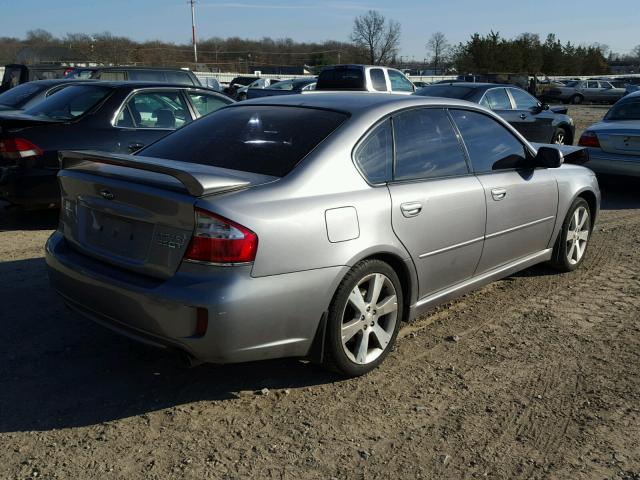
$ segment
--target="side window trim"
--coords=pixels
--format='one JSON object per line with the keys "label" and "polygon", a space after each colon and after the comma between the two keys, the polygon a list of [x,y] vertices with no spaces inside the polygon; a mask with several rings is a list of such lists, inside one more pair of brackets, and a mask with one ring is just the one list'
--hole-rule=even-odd
{"label": "side window trim", "polygon": [[515,102],[515,98],[512,93],[511,88],[504,88],[511,104],[511,109],[514,110],[514,111],[519,109],[519,108],[516,101]]}

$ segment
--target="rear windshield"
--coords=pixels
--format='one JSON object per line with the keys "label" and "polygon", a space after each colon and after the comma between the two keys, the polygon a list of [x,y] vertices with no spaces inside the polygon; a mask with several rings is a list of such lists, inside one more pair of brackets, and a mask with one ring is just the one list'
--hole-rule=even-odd
{"label": "rear windshield", "polygon": [[0,105],[16,108],[20,108],[38,93],[46,89],[46,85],[39,84],[35,82],[29,82],[17,86],[5,92],[0,95]]}
{"label": "rear windshield", "polygon": [[68,86],[58,93],[24,111],[27,114],[42,117],[61,120],[70,120],[78,117],[87,112],[100,102],[108,95],[111,90],[110,87],[89,85]]}
{"label": "rear windshield", "polygon": [[640,120],[640,98],[633,98],[635,99],[619,102],[611,108],[604,118],[606,120]]}
{"label": "rear windshield", "polygon": [[358,68],[337,68],[322,71],[319,76],[317,81],[316,90],[365,90],[364,75],[363,70]]}
{"label": "rear windshield", "polygon": [[313,149],[344,122],[348,115],[339,112],[297,107],[248,105],[222,109],[188,125],[165,137],[139,152],[140,155],[159,158],[163,158],[279,177],[285,176]]}
{"label": "rear windshield", "polygon": [[415,95],[426,96],[440,97],[460,99],[465,99],[473,92],[473,88],[459,86],[447,85],[435,85],[433,86],[427,86],[420,89],[415,92]]}

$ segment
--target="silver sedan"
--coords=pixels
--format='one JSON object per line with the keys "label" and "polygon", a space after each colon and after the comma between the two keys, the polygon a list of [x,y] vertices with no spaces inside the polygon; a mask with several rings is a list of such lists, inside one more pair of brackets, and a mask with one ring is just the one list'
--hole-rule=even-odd
{"label": "silver sedan", "polygon": [[543,261],[562,271],[572,271],[583,262],[600,203],[598,184],[591,170],[564,162],[565,156],[585,151],[579,147],[533,146],[500,117],[479,105],[452,99],[349,93],[315,93],[241,102],[192,123],[132,156],[92,152],[65,152],[59,177],[63,197],[59,227],[47,243],[47,260],[52,284],[69,306],[94,320],[141,341],[179,350],[195,361],[226,363],[281,357],[307,357],[347,376],[362,375],[381,363],[391,350],[401,325],[442,302]]}
{"label": "silver sedan", "polygon": [[591,126],[583,133],[579,141],[579,145],[588,147],[590,160],[583,165],[598,173],[622,175],[640,177],[640,92],[635,92],[618,101],[607,113],[602,121]]}

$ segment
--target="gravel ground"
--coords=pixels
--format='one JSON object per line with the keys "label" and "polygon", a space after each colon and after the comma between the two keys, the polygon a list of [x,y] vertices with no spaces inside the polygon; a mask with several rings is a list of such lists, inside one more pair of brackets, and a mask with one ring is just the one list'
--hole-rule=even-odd
{"label": "gravel ground", "polygon": [[[54,213],[0,214],[0,450],[0,478],[120,479],[217,478],[408,478],[581,479],[640,480],[640,197],[636,183],[608,179],[603,185],[604,205],[584,265],[579,271],[558,275],[542,265],[502,280],[448,304],[402,328],[398,344],[383,367],[360,379],[343,380],[296,359],[227,366],[180,367],[173,355],[142,346],[68,312],[48,286],[42,246],[57,222]],[[606,111],[592,107],[571,108],[580,129]]]}

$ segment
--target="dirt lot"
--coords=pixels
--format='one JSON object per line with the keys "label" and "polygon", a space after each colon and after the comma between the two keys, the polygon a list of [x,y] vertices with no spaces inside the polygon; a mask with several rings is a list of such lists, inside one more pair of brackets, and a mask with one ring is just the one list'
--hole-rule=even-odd
{"label": "dirt lot", "polygon": [[[139,345],[66,311],[48,286],[42,253],[44,242],[57,220],[52,214],[0,215],[0,479],[55,478],[73,479],[262,478],[394,478],[593,479],[640,480],[640,195],[637,183],[605,182],[603,208],[583,269],[562,276],[542,267],[533,268],[477,291],[403,327],[398,346],[382,368],[363,378],[344,381],[295,359],[233,366],[202,366],[188,371],[177,365],[175,356]],[[580,126],[598,118],[606,110],[584,106],[572,110]],[[449,335],[458,335],[459,342],[446,341]]]}

